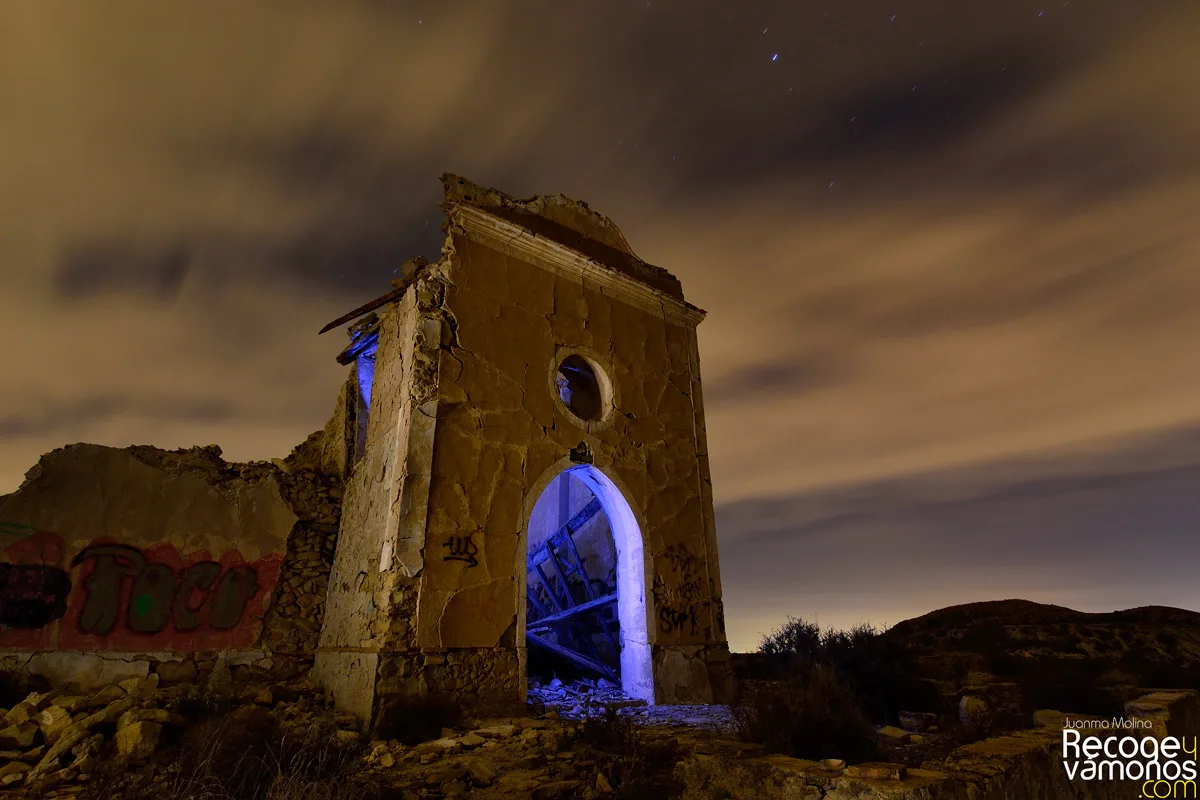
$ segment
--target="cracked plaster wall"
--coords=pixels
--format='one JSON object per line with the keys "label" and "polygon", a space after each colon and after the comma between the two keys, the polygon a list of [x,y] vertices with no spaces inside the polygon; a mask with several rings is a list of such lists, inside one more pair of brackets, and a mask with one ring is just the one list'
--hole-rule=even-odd
{"label": "cracked plaster wall", "polygon": [[325,582],[334,549],[340,500],[336,444],[319,431],[284,460],[238,464],[225,463],[216,447],[168,451],[142,446],[120,449],[82,443],[43,455],[18,491],[0,498],[0,664],[58,681],[93,682],[156,671],[165,682],[201,678],[221,660],[237,674],[279,678],[303,673],[311,663],[324,604]]}
{"label": "cracked plaster wall", "polygon": [[394,665],[397,655],[381,658],[381,651],[392,654],[412,651],[417,589],[423,563],[424,527],[435,416],[437,371],[442,322],[439,310],[444,289],[435,269],[381,315],[370,406],[363,450],[347,484],[341,542],[335,557],[314,678],[332,692],[338,706],[367,720],[374,714],[377,679],[384,693],[420,693],[420,687],[404,684],[409,672]]}
{"label": "cracked plaster wall", "polygon": [[[581,440],[591,446],[596,466],[629,490],[627,499],[640,523],[649,564],[647,608],[654,654],[656,699],[662,702],[710,702],[726,693],[724,630],[694,328],[678,324],[606,295],[602,286],[582,283],[474,242],[456,230],[452,238],[453,258],[447,302],[457,323],[453,345],[443,350],[425,547],[426,559],[418,613],[418,643],[424,650],[519,648],[518,617],[523,611],[526,504],[537,482]],[[581,352],[598,362],[614,382],[615,409],[606,423],[579,423],[562,407],[552,391],[554,371],[565,352]],[[470,548],[471,560],[453,557],[454,549]]]}

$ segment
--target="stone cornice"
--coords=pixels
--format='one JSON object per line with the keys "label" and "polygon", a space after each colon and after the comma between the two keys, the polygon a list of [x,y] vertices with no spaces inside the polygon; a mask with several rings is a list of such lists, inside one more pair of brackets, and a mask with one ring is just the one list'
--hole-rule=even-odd
{"label": "stone cornice", "polygon": [[680,301],[560,243],[534,233],[523,226],[497,216],[475,206],[460,203],[447,210],[449,218],[464,231],[468,239],[508,255],[531,263],[581,284],[585,282],[598,285],[603,292],[634,306],[663,317],[673,323],[695,327],[705,318],[706,312],[685,302]]}

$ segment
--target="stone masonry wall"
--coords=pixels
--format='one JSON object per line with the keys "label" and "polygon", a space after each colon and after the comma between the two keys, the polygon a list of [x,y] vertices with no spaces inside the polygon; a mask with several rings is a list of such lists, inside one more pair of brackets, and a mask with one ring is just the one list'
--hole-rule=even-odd
{"label": "stone masonry wall", "polygon": [[[440,320],[428,325],[431,288],[425,280],[382,314],[379,325],[379,339],[364,449],[346,486],[344,529],[353,532],[342,538],[331,576],[326,618],[313,677],[333,694],[338,706],[367,720],[374,715],[377,679],[384,694],[417,693],[407,655],[413,648],[418,578],[422,564],[421,541],[416,531],[423,530],[429,441],[432,437],[433,414],[422,409],[436,380],[436,361],[428,355],[440,346]],[[380,650],[396,654],[380,669]]]}
{"label": "stone masonry wall", "polygon": [[[598,286],[581,285],[550,271],[476,243],[452,229],[453,263],[446,302],[454,323],[451,342],[442,350],[425,566],[418,616],[418,644],[426,651],[512,647],[523,600],[516,574],[524,575],[523,528],[526,502],[548,480],[571,448],[585,440],[595,455],[595,466],[617,480],[639,521],[653,577],[653,595],[647,598],[660,702],[711,702],[729,686],[720,662],[725,650],[705,442],[698,424],[700,393],[695,331],[606,295]],[[603,366],[615,385],[616,411],[609,422],[578,427],[555,398],[553,376],[558,363],[568,352],[579,352]],[[450,558],[447,544],[457,538],[475,554],[470,563]]]}
{"label": "stone masonry wall", "polygon": [[340,512],[340,466],[318,433],[286,459],[242,464],[225,462],[216,446],[170,451],[144,446],[119,449],[79,443],[44,455],[17,492],[0,498],[0,630],[0,667],[43,676],[51,682],[99,683],[156,671],[165,682],[202,679],[215,668],[229,669],[234,677],[291,678],[309,669],[317,642]]}

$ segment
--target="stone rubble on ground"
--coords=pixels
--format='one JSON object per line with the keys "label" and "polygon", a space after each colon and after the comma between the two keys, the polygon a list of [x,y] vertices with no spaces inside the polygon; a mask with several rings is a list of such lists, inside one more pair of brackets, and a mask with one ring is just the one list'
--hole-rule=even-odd
{"label": "stone rubble on ground", "polygon": [[531,680],[529,690],[529,706],[534,713],[544,710],[564,720],[579,720],[603,716],[610,709],[641,726],[675,726],[696,728],[728,733],[733,730],[733,716],[728,705],[648,705],[646,701],[629,697],[614,682],[601,678],[597,680],[581,679],[568,683],[555,679],[546,684]]}
{"label": "stone rubble on ground", "polygon": [[[715,781],[733,787],[730,797],[739,800],[770,796],[836,799],[855,797],[961,800],[977,789],[996,789],[1009,773],[1046,797],[1061,789],[1057,772],[1038,772],[1064,724],[1081,716],[1051,711],[1035,712],[1032,729],[977,743],[916,766],[888,762],[850,763],[833,757],[817,762],[768,754],[761,745],[737,741],[716,723],[728,720],[729,708],[627,705],[614,686],[579,684],[541,687],[531,704],[535,712],[543,701],[580,704],[586,711],[608,708],[637,727],[641,750],[670,746],[682,758],[674,768],[675,779],[692,788]],[[355,716],[331,710],[309,681],[286,685],[237,687],[227,699],[241,707],[271,708],[281,723],[297,730],[310,730],[323,714],[337,726],[336,738],[364,745],[363,778],[382,782],[404,799],[468,797],[497,800],[606,796],[620,792],[619,766],[576,734],[585,723],[551,709],[535,716],[464,720],[462,726],[442,729],[437,738],[410,746],[395,740],[363,741]],[[65,688],[35,692],[9,710],[0,710],[0,797],[37,795],[48,799],[71,797],[83,791],[101,763],[113,762],[151,775],[170,754],[163,745],[178,740],[166,734],[190,723],[178,710],[181,700],[204,696],[199,685],[161,687],[155,673],[84,693]],[[1127,703],[1127,715],[1153,721],[1156,735],[1189,731],[1200,716],[1200,703],[1195,692],[1157,692]],[[881,738],[909,747],[921,740],[909,727],[930,732],[937,717],[907,712],[899,717],[906,726],[878,728]]]}

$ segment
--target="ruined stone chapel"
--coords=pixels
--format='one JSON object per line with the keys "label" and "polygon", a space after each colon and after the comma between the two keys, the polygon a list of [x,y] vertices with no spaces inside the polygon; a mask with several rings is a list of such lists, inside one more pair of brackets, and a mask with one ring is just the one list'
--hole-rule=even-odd
{"label": "ruined stone chapel", "polygon": [[[579,674],[617,684],[631,697],[658,704],[728,702],[732,687],[725,636],[696,332],[704,312],[686,302],[676,277],[639,259],[611,220],[560,194],[517,200],[449,174],[444,182],[445,241],[438,261],[408,261],[390,292],[325,327],[348,325],[350,343],[337,358],[351,369],[330,422],[285,459],[228,466],[214,447],[175,452],[74,445],[44,456],[18,492],[0,498],[0,524],[10,537],[0,564],[0,660],[61,678],[86,667],[172,677],[230,666],[257,675],[304,668],[340,708],[369,723],[388,702],[443,695],[469,707],[511,707],[524,701],[529,678]],[[87,479],[90,500],[73,508],[65,495]]]}

